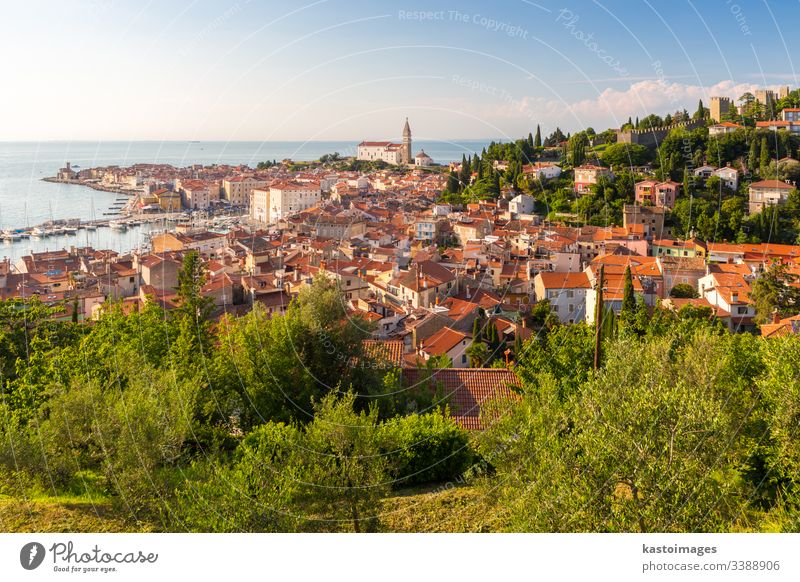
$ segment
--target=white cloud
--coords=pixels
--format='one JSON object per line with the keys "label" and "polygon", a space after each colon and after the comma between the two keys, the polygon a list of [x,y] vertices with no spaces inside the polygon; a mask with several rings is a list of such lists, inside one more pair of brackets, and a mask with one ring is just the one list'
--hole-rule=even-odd
{"label": "white cloud", "polygon": [[[552,127],[558,126],[571,131],[591,126],[597,129],[618,126],[630,117],[642,117],[653,112],[661,116],[684,108],[693,114],[700,98],[707,107],[711,96],[726,96],[736,100],[745,92],[754,92],[760,86],[752,83],[737,83],[731,80],[721,81],[711,86],[695,85],[659,79],[652,79],[634,82],[626,89],[605,88],[596,97],[573,101],[535,97],[524,97],[518,100],[510,100],[499,107],[490,108],[501,124],[503,119],[512,120],[540,121],[543,126]],[[484,110],[483,115],[489,114],[489,110]]]}

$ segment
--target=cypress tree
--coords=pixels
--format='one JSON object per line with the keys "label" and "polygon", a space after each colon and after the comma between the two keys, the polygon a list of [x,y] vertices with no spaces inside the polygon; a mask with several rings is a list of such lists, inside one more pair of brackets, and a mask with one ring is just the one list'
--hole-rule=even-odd
{"label": "cypress tree", "polygon": [[528,146],[533,147],[534,143],[533,137],[531,133],[529,132],[527,139],[527,142]]}
{"label": "cypress tree", "polygon": [[533,145],[534,145],[534,147],[538,148],[542,147],[542,140],[540,126],[537,124],[536,132]]}
{"label": "cypress tree", "polygon": [[763,137],[761,141],[760,148],[760,173],[762,178],[766,178],[770,160],[770,154],[767,139],[766,137]]}
{"label": "cypress tree", "polygon": [[500,176],[499,172],[495,171],[494,170],[493,175],[492,193],[493,193],[495,197],[499,197],[501,193]]}
{"label": "cypress tree", "polygon": [[748,158],[748,168],[752,171],[756,170],[759,157],[759,141],[754,137],[751,143]]}
{"label": "cypress tree", "polygon": [[449,174],[446,188],[447,192],[455,194],[460,191],[458,178],[454,170],[451,170],[450,174]]}
{"label": "cypress tree", "polygon": [[479,317],[475,317],[473,325],[473,333],[472,331],[473,338],[473,342],[482,341],[482,319]]}
{"label": "cypress tree", "polygon": [[462,190],[467,187],[470,183],[471,171],[471,164],[467,160],[465,155],[462,155],[462,161],[460,174],[459,178],[461,183],[461,188]]}
{"label": "cypress tree", "polygon": [[698,105],[698,109],[695,114],[694,117],[696,120],[700,120],[704,119],[705,115],[705,109],[703,105],[702,99],[700,99]]}
{"label": "cypress tree", "polygon": [[487,328],[487,339],[491,354],[494,354],[499,344],[499,339],[497,330],[496,326],[493,321],[489,318]]}
{"label": "cypress tree", "polygon": [[631,316],[634,314],[636,306],[636,302],[634,294],[634,290],[630,266],[628,265],[626,268],[624,276],[624,283],[623,296],[620,315],[626,317]]}

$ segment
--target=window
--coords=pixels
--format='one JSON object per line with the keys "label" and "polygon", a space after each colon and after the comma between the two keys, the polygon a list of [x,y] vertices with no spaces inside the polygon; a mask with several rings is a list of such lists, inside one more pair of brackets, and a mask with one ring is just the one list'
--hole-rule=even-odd
{"label": "window", "polygon": [[347,279],[346,286],[351,286],[352,280]]}
{"label": "window", "polygon": [[461,359],[461,363],[464,364],[467,362],[467,358],[466,354],[462,354]]}
{"label": "window", "polygon": [[566,294],[567,298],[573,298],[574,294],[574,291],[572,290],[567,290]]}
{"label": "window", "polygon": [[748,310],[749,309],[745,306],[740,306],[738,307],[737,308],[737,314],[746,314]]}

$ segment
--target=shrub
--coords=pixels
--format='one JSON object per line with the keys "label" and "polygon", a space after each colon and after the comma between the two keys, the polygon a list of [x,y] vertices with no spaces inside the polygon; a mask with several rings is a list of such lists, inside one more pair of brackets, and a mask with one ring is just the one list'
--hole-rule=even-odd
{"label": "shrub", "polygon": [[392,419],[383,424],[381,428],[384,449],[389,459],[395,486],[404,486],[455,479],[467,469],[473,460],[473,453],[469,445],[468,433],[440,411],[422,415],[416,414]]}

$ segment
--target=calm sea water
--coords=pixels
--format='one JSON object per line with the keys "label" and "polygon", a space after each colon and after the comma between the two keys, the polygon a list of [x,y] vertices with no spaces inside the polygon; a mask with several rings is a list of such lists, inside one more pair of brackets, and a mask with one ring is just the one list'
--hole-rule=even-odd
{"label": "calm sea water", "polygon": [[[44,142],[0,142],[0,229],[34,226],[52,218],[102,219],[116,198],[116,194],[97,191],[81,186],[43,182],[42,177],[52,176],[68,161],[81,168],[111,165],[125,166],[137,163],[161,163],[183,166],[194,164],[246,164],[255,166],[259,161],[290,158],[299,161],[314,160],[327,153],[338,152],[342,155],[355,155],[357,141],[274,142],[61,142]],[[13,243],[0,243],[0,256],[10,256],[13,260],[32,251],[52,250],[78,244],[127,252],[144,242],[143,227],[120,232],[102,229],[92,232],[80,231],[77,236],[37,240],[29,239]],[[436,162],[445,163],[482,150],[490,140],[443,141],[413,141],[414,154],[423,148]]]}

